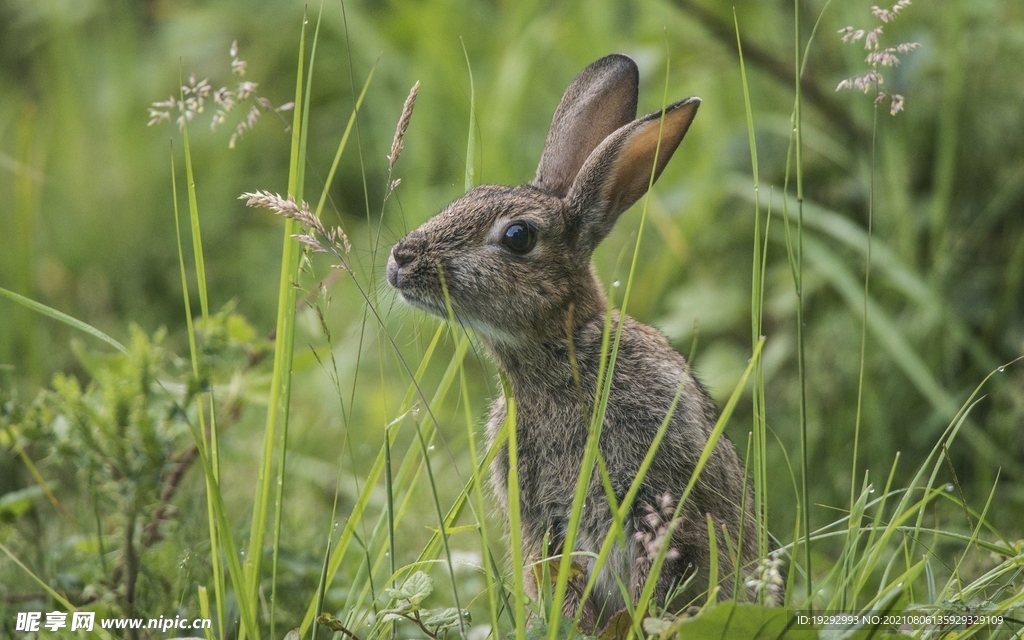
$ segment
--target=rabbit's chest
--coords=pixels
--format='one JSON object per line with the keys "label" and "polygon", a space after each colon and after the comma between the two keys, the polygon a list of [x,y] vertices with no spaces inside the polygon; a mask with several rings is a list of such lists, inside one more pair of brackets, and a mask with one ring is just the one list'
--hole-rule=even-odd
{"label": "rabbit's chest", "polygon": [[[523,491],[533,495],[538,501],[559,503],[571,499],[579,473],[587,442],[587,430],[578,412],[561,410],[556,407],[539,406],[518,413],[516,435],[520,486]],[[524,501],[528,495],[524,493]]]}
{"label": "rabbit's chest", "polygon": [[[522,524],[531,534],[542,536],[548,531],[557,538],[568,522],[586,448],[588,435],[586,423],[578,411],[539,402],[517,411],[516,436],[518,483]],[[507,497],[509,464],[507,443],[501,450],[494,463],[492,478],[496,494],[502,499]],[[606,509],[602,507],[603,500],[593,500],[588,496],[581,524],[582,528],[589,528],[593,519],[605,521]],[[505,419],[505,405],[499,401],[494,408],[489,426],[489,434],[493,442],[500,431]],[[600,486],[595,477],[592,488]]]}

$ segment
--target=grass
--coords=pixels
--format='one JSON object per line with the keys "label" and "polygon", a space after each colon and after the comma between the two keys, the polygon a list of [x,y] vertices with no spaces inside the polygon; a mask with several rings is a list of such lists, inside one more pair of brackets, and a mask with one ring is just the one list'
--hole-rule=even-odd
{"label": "grass", "polygon": [[[317,291],[325,261],[305,258],[296,221],[285,219],[271,366],[241,366],[213,347],[215,267],[207,267],[201,235],[217,218],[203,196],[204,172],[192,163],[203,150],[184,131],[182,155],[172,163],[175,225],[178,221],[176,166],[184,159],[192,262],[177,238],[189,366],[162,365],[158,385],[199,450],[192,481],[189,523],[205,521],[201,569],[176,596],[187,612],[208,611],[216,626],[206,637],[278,638],[295,626],[303,639],[337,633],[364,638],[400,637],[415,632],[464,637],[480,624],[525,637],[562,637],[568,623],[559,616],[573,562],[542,565],[552,587],[541,604],[526,599],[519,551],[514,473],[510,473],[509,551],[483,485],[495,451],[476,442],[483,400],[503,391],[485,383],[489,370],[471,336],[391,307],[377,272],[389,240],[416,223],[373,223],[369,196],[340,197],[335,178],[368,186],[379,178],[353,169],[379,156],[374,108],[363,107],[382,83],[372,65],[358,96],[354,77],[348,123],[338,143],[324,155],[316,93],[321,65],[337,66],[337,50],[324,56],[320,17],[301,30],[286,192],[297,203],[328,161],[315,212],[318,219],[335,204],[365,200],[366,240],[353,233],[357,217],[340,218],[355,243],[353,252],[329,257],[345,266],[334,289]],[[770,160],[779,147],[758,128],[765,80],[749,78],[742,46],[738,77],[731,79],[744,115],[753,178],[731,179],[723,201],[740,203],[754,215],[743,219],[751,308],[742,364],[729,378],[717,438],[728,428],[747,459],[761,525],[754,538],[763,557],[769,550],[768,528],[786,543],[788,604],[794,608],[824,610],[900,610],[912,606],[975,607],[1006,614],[1021,606],[1019,527],[1001,504],[1019,497],[1020,466],[1000,443],[999,423],[1013,424],[1013,366],[1004,365],[1006,347],[978,336],[971,318],[953,311],[938,284],[901,249],[907,238],[885,235],[898,224],[882,220],[902,169],[889,161],[896,129],[879,130],[879,146],[852,176],[868,182],[867,216],[829,205],[824,186],[803,174],[827,162],[814,138],[823,127],[797,93],[785,163]],[[468,126],[464,183],[512,172],[510,165],[493,167],[495,131],[506,125],[476,122],[495,109],[500,91],[513,92],[528,49],[542,36],[535,25],[501,63],[483,55],[472,37],[458,51],[469,113],[447,117]],[[662,231],[644,238],[647,222],[677,196],[668,173],[640,216],[627,269],[620,274],[613,245],[597,259],[605,281],[626,282],[622,305],[651,317],[659,294],[685,285],[673,281],[649,288],[670,261]],[[4,551],[17,586],[28,575],[58,602],[76,591],[59,585],[54,570],[84,556],[97,565],[118,555],[113,517],[101,516],[88,539],[100,548],[39,563],[27,538],[28,516],[16,515],[3,532]],[[422,217],[426,186],[414,175],[431,146],[416,127],[431,120],[432,88],[425,82],[401,167],[403,184],[393,188],[390,163],[381,214]],[[3,416],[4,445],[38,463],[49,480],[68,472],[38,454],[49,417],[69,408],[52,399]],[[939,189],[928,230],[946,247],[954,235],[951,202],[960,197],[953,167],[959,148],[951,131],[941,138],[933,169]],[[693,618],[660,618],[659,638],[728,628],[771,613],[737,606],[726,619],[712,606]],[[127,353],[132,350],[95,326],[5,288],[4,297]],[[835,386],[849,398],[834,415],[822,415],[837,394],[820,377],[833,326],[852,369],[834,371]],[[887,411],[913,417],[922,433],[896,451],[884,441]],[[927,342],[938,331],[971,366],[955,378],[948,375],[949,361]],[[726,231],[704,224],[710,236],[687,250],[706,257],[734,242]],[[848,423],[854,444],[818,461],[831,441],[821,432]],[[323,455],[325,478],[305,479],[298,470],[326,440],[335,440]],[[795,24],[795,67],[802,75],[815,54]],[[117,489],[100,485],[85,493],[100,512],[110,512]],[[234,383],[244,386],[249,407],[238,423],[228,418]],[[596,440],[602,420],[597,409],[585,470],[602,477]],[[686,263],[686,275],[725,283],[722,269]],[[749,11],[742,8],[733,15],[738,45],[746,44]],[[525,110],[544,111],[544,102],[522,87],[515,96]],[[472,73],[496,75],[509,83],[478,89]],[[893,400],[893,380],[918,392],[912,401]],[[165,575],[158,542],[141,556]],[[166,614],[175,598],[153,596],[150,612]],[[594,562],[599,567],[622,529],[614,527]],[[589,474],[581,478],[572,516],[578,521]],[[177,530],[162,548],[199,542]],[[622,636],[642,637],[646,629],[637,615]],[[504,437],[515,452],[514,402]],[[262,440],[239,451],[243,426]],[[696,349],[697,367],[713,364],[713,350]],[[83,530],[88,520],[76,514],[61,531]],[[701,342],[727,339],[728,333],[711,326]],[[563,85],[567,74],[552,69],[542,81]],[[946,79],[962,92],[966,81],[961,69]],[[610,380],[617,336],[607,335]],[[343,419],[345,428],[318,434],[304,422],[320,429]],[[995,462],[1003,469],[987,479],[980,468]],[[355,129],[360,153],[344,155]],[[72,492],[67,483],[57,483],[60,504]],[[167,471],[154,469],[156,485],[167,486]],[[688,170],[702,176],[708,169],[697,159]],[[349,66],[360,68],[359,52],[349,49]],[[97,382],[83,394],[109,395]],[[856,275],[861,264],[871,268],[871,281]],[[646,611],[652,582],[635,610]],[[193,322],[191,300],[199,299],[200,317]],[[259,354],[259,339],[251,337],[245,347]],[[744,444],[741,417],[752,425]],[[956,127],[944,111],[943,132]],[[46,520],[60,517],[35,504]],[[145,593],[159,591],[142,577]]]}

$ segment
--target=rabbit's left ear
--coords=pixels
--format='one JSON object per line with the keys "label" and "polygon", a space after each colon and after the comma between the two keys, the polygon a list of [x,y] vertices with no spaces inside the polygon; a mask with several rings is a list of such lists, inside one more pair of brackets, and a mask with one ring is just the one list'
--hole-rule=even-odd
{"label": "rabbit's left ear", "polygon": [[596,147],[611,134],[636,118],[639,76],[637,65],[629,57],[619,54],[612,54],[596,61],[580,72],[567,89],[554,115],[533,185],[560,197],[566,195],[581,167]]}
{"label": "rabbit's left ear", "polygon": [[701,102],[699,98],[692,97],[668,106],[663,112],[656,112],[623,126],[607,137],[590,155],[580,170],[566,197],[572,215],[579,216],[581,240],[592,249],[610,232],[620,214],[641,198],[658,178],[683,138],[693,119]]}

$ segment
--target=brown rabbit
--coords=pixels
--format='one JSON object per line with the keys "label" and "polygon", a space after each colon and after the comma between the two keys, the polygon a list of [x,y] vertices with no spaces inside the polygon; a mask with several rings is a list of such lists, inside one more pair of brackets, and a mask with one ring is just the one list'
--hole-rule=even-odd
{"label": "brown rabbit", "polygon": [[[446,293],[457,320],[474,329],[507,378],[515,398],[523,554],[532,564],[561,553],[589,430],[601,362],[610,350],[601,348],[608,303],[592,266],[592,251],[609,233],[621,213],[643,196],[680,144],[701,102],[692,97],[637,120],[638,70],[631,58],[613,54],[591,64],[573,80],[556,110],[534,182],[515,187],[485,185],[473,189],[393,246],[386,277],[406,302],[447,319]],[[624,498],[678,391],[683,389],[666,433],[623,524],[628,545],[616,544],[586,603],[578,602],[610,525],[612,513],[599,473],[593,474],[576,540],[574,561],[580,568],[567,595],[565,614],[580,615],[583,628],[601,626],[631,598],[635,603],[646,581],[656,540],[684,490],[716,421],[717,412],[705,389],[693,378],[687,363],[658,331],[612,310],[612,337],[620,321],[623,325],[599,446],[618,503]],[[743,469],[730,442],[720,439],[671,532],[671,549],[654,591],[661,605],[680,606],[705,597],[710,554],[706,514],[710,514],[718,531],[718,560],[724,596],[731,596],[735,569],[728,550],[735,550],[742,521],[744,531],[740,571],[756,562],[753,498],[745,494]],[[507,514],[508,453],[505,448],[493,464],[491,481]],[[506,417],[506,398],[497,397],[492,408],[487,430],[493,442]],[[535,597],[538,571],[527,568],[527,583]]]}

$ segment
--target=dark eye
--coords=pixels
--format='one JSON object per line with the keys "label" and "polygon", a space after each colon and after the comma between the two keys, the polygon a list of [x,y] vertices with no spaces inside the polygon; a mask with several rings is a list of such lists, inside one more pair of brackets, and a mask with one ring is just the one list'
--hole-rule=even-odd
{"label": "dark eye", "polygon": [[532,250],[536,243],[536,229],[530,224],[523,222],[512,222],[505,230],[501,243],[511,251],[518,254],[525,254]]}

